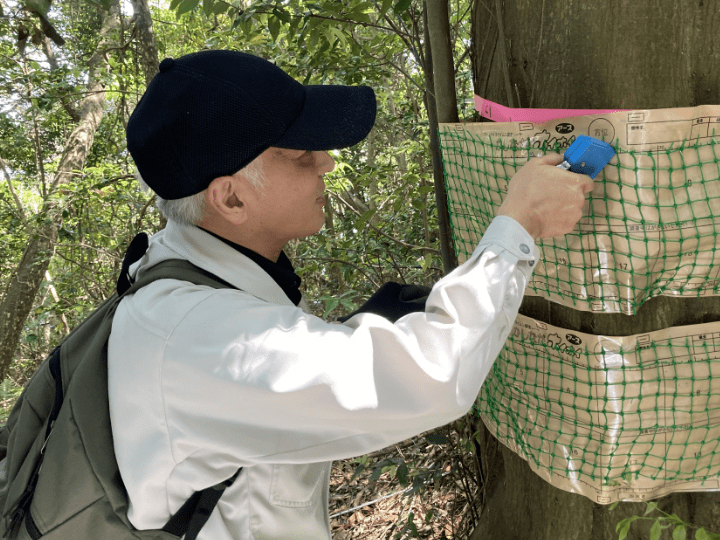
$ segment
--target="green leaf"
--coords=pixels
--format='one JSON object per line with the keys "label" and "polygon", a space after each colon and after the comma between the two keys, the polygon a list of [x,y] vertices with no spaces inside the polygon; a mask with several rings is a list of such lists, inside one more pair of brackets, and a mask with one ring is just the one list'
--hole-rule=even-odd
{"label": "green leaf", "polygon": [[701,528],[696,531],[695,536],[695,540],[709,540],[708,536],[704,528]]}
{"label": "green leaf", "polygon": [[295,36],[299,24],[302,19],[299,17],[294,17],[290,19],[290,20],[287,32],[287,40],[292,41]]}
{"label": "green leaf", "polygon": [[362,11],[368,13],[374,11],[374,5],[372,2],[364,1],[354,7],[353,11]]}
{"label": "green leaf", "polygon": [[661,524],[659,520],[658,520],[653,523],[653,524],[650,531],[650,540],[659,540],[662,531]]}
{"label": "green leaf", "polygon": [[686,540],[686,529],[684,525],[678,525],[674,530],[672,535],[672,539],[675,540]]}
{"label": "green leaf", "polygon": [[277,42],[277,39],[279,35],[281,25],[281,21],[277,17],[273,16],[268,16],[268,28],[270,32],[273,42]]}
{"label": "green leaf", "polygon": [[427,208],[427,205],[423,201],[415,199],[414,198],[411,202],[411,203],[414,208],[418,210],[423,210]]}
{"label": "green leaf", "polygon": [[231,5],[221,0],[215,3],[213,11],[213,14],[218,15],[225,13],[231,6]]}
{"label": "green leaf", "polygon": [[351,482],[353,480],[362,473],[365,469],[365,464],[362,463],[361,462],[355,470],[351,478]]}
{"label": "green leaf", "polygon": [[436,432],[429,434],[426,438],[427,441],[432,444],[441,445],[448,444],[449,440],[443,434]]}
{"label": "green leaf", "polygon": [[401,485],[404,486],[408,485],[409,481],[409,470],[406,463],[403,461],[398,467],[396,472],[396,476]]}
{"label": "green leaf", "polygon": [[324,317],[327,317],[339,304],[339,299],[332,297],[328,297],[325,310]]}
{"label": "green leaf", "polygon": [[[322,29],[318,29],[317,25],[312,26],[312,20],[307,26],[309,29],[308,33],[309,37],[309,43],[312,48],[317,47],[318,41],[322,32]],[[303,83],[306,84],[308,83]]]}
{"label": "green leaf", "polygon": [[347,18],[354,21],[362,23],[370,23],[371,19],[368,12],[373,10],[368,10],[368,3],[364,2],[354,8],[351,12],[347,14]]}
{"label": "green leaf", "polygon": [[617,502],[612,503],[609,508],[610,511],[614,510],[619,504],[620,501],[615,501]]}
{"label": "green leaf", "polygon": [[411,4],[411,0],[399,0],[394,7],[394,12],[398,15],[406,11],[407,11]]}
{"label": "green leaf", "polygon": [[214,4],[214,0],[203,0],[203,10],[206,16],[209,17],[212,15],[213,11]]}
{"label": "green leaf", "polygon": [[273,15],[279,19],[281,21],[286,24],[288,24],[289,23],[291,19],[290,15],[284,8],[280,8],[276,6],[276,7],[273,8]]}
{"label": "green leaf", "polygon": [[629,529],[631,525],[631,521],[627,520],[622,520],[618,525],[619,528],[617,532],[618,532],[618,540],[624,540],[626,537],[629,531]]}
{"label": "green leaf", "polygon": [[199,4],[199,0],[182,0],[182,2],[178,5],[176,13],[176,17],[178,18],[182,15],[196,8]]}
{"label": "green leaf", "polygon": [[384,16],[390,8],[392,6],[393,0],[383,0],[380,10],[380,14],[379,12],[380,17]]}
{"label": "green leaf", "polygon": [[641,518],[639,517],[641,516],[631,516],[633,517],[622,519],[624,520],[620,520],[616,526],[616,532],[619,532],[622,528],[626,526],[629,528],[630,524],[634,521]]}
{"label": "green leaf", "polygon": [[649,502],[648,501],[646,510],[644,514],[646,516],[657,509],[657,503],[655,502]]}
{"label": "green leaf", "polygon": [[330,29],[331,33],[336,39],[342,43],[343,47],[347,47],[347,40],[345,36],[339,29],[335,27],[331,27]]}
{"label": "green leaf", "polygon": [[383,472],[383,468],[381,467],[376,467],[373,472],[370,478],[370,483],[375,483],[379,479]]}
{"label": "green leaf", "polygon": [[373,217],[377,210],[376,209],[372,209],[367,211],[362,214],[358,221],[358,227],[360,227],[364,225],[367,221]]}

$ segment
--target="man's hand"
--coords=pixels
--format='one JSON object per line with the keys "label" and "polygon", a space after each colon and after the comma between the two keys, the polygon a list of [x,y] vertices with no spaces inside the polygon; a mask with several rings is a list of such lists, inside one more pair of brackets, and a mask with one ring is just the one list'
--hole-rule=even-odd
{"label": "man's hand", "polygon": [[557,168],[564,158],[559,154],[552,153],[544,156],[532,159],[519,170],[510,181],[508,192],[499,210],[497,215],[507,215],[521,224],[534,239],[564,235],[572,231],[581,217],[586,195],[593,190],[593,180],[588,176]]}

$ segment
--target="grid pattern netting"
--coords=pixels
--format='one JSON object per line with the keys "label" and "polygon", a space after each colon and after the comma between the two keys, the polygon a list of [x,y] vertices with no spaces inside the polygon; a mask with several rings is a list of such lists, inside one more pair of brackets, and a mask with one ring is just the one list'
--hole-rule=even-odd
{"label": "grid pattern netting", "polygon": [[[656,495],[656,486],[695,482],[698,489],[719,489],[720,469],[720,328],[702,326],[619,339],[575,335],[521,316],[484,385],[476,408],[495,436],[547,477],[558,478],[563,487],[595,496],[599,502]],[[564,237],[538,241],[541,258],[526,292],[581,310],[633,314],[648,299],[658,295],[696,296],[717,295],[720,291],[720,261],[716,261],[720,211],[720,150],[714,137],[706,142],[688,142],[660,151],[626,151],[616,146],[617,156],[598,176],[585,215],[574,232]],[[531,144],[505,143],[466,131],[442,129],[440,135],[455,251],[461,262],[469,258],[501,203],[513,174],[527,161]],[[563,152],[564,148],[542,146],[537,150]]]}
{"label": "grid pattern netting", "polygon": [[[661,294],[688,296],[717,295],[720,291],[720,255],[717,248],[720,212],[720,149],[714,137],[709,142],[678,145],[661,152],[624,151],[616,148],[618,154],[595,179],[595,188],[588,200],[586,213],[574,231],[567,236],[537,241],[542,255],[527,292],[582,310],[634,314],[647,299]],[[519,146],[508,146],[466,131],[440,131],[452,232],[457,254],[462,262],[470,256],[500,205],[511,177],[528,159],[529,152]],[[540,147],[540,151],[556,151],[561,153],[564,149]]]}
{"label": "grid pattern netting", "polygon": [[678,328],[672,333],[657,332],[641,336],[614,339],[572,334],[519,315],[512,333],[484,385],[476,405],[477,410],[496,437],[521,455],[536,467],[574,482],[583,482],[597,488],[632,487],[648,483],[715,480],[706,487],[716,488],[720,469],[720,332],[712,332],[712,325]]}

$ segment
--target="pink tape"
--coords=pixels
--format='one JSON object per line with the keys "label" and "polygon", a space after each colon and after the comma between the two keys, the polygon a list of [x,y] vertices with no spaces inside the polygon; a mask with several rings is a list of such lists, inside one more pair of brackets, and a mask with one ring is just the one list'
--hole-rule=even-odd
{"label": "pink tape", "polygon": [[512,108],[504,106],[477,96],[474,97],[476,110],[484,117],[497,122],[529,122],[538,124],[562,118],[624,111],[628,109],[544,109]]}

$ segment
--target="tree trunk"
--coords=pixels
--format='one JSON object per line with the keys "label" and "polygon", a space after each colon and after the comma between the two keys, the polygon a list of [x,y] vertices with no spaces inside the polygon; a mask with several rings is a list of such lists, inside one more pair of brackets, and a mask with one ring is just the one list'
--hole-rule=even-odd
{"label": "tree trunk", "polygon": [[449,123],[458,122],[458,114],[455,81],[455,73],[449,21],[448,0],[427,0],[427,24],[432,56],[432,62],[434,74],[434,91],[439,123]]}
{"label": "tree trunk", "polygon": [[147,4],[147,0],[131,0],[134,11],[138,36],[136,40],[139,48],[139,54],[143,71],[145,76],[146,85],[148,85],[152,79],[159,71],[159,63],[158,52],[153,31],[151,14]]}
{"label": "tree trunk", "polygon": [[[720,0],[699,0],[692,2],[665,2],[661,0],[608,0],[604,3],[569,0],[476,0],[473,12],[473,69],[475,92],[482,97],[510,106],[549,108],[617,108],[640,109],[683,107],[720,103],[720,45],[716,39],[720,28]],[[584,497],[554,488],[532,472],[525,461],[496,441],[481,427],[482,462],[486,469],[484,514],[472,539],[603,540],[616,537],[615,524],[625,517],[644,514],[644,503],[622,503],[612,511]],[[720,321],[720,298],[692,298],[658,297],[646,302],[635,316],[581,312],[534,297],[526,297],[520,312],[559,327],[600,335],[634,335],[674,326]],[[660,507],[687,521],[720,533],[720,496],[713,493],[674,493],[659,500]],[[631,527],[628,539],[649,538],[649,527],[637,522]],[[670,539],[670,530],[665,530],[661,538]]]}
{"label": "tree trunk", "polygon": [[[423,13],[424,22],[425,64],[424,68],[425,84],[424,102],[428,113],[430,146],[432,159],[435,193],[444,273],[447,274],[457,266],[457,258],[454,252],[447,203],[447,198],[438,133],[438,122],[446,122],[457,121],[458,117],[454,85],[455,74],[452,59],[447,62],[447,52],[443,47],[449,48],[449,24],[446,39],[441,36],[432,37],[428,11],[432,8],[434,17],[443,17],[447,20],[447,2],[443,0],[430,0],[431,8],[426,1]],[[443,106],[444,113],[448,115],[447,119],[438,117],[437,90],[435,80],[445,77],[452,81],[452,89],[449,95],[447,85],[441,86],[444,90],[442,95],[445,99]],[[442,58],[437,69],[434,64],[436,55]],[[432,31],[436,32],[441,31],[441,25],[433,25]],[[437,42],[438,52],[433,49],[433,41]],[[440,72],[441,67],[448,71]],[[437,15],[444,10],[444,15]],[[454,107],[454,116],[452,112]]]}
{"label": "tree trunk", "polygon": [[110,41],[110,34],[118,24],[119,4],[115,1],[104,17],[97,49],[88,62],[89,72],[88,93],[79,110],[80,120],[67,139],[66,145],[41,213],[45,216],[43,223],[29,239],[29,243],[9,285],[0,307],[0,380],[4,379],[16,351],[24,325],[49,265],[57,239],[59,226],[62,220],[61,211],[57,209],[54,196],[62,185],[67,183],[82,168],[92,145],[96,131],[103,116],[104,92],[101,82],[101,71],[105,65],[103,54]]}

